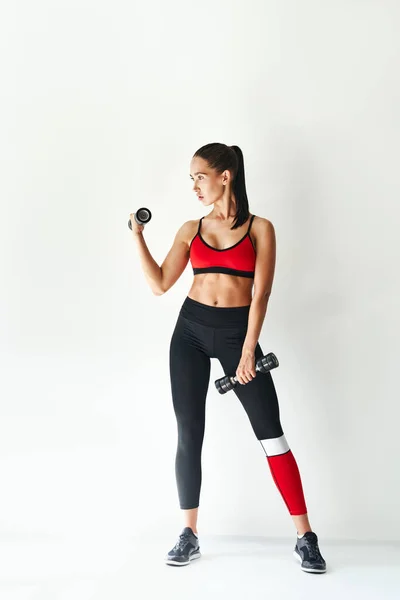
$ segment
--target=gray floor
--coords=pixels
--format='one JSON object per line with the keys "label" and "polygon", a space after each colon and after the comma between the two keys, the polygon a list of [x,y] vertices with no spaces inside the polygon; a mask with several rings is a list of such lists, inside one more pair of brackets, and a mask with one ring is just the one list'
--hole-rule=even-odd
{"label": "gray floor", "polygon": [[292,554],[294,544],[292,540],[275,540],[268,538],[200,537],[202,557],[186,567],[170,567],[164,564],[163,557],[176,542],[163,536],[157,539],[130,539],[99,537],[92,539],[77,536],[66,539],[2,536],[0,542],[0,600],[103,600],[107,599],[166,600],[188,599],[193,600],[265,598],[304,600],[320,599],[385,600],[400,599],[400,543],[343,543],[325,541],[319,545],[328,567],[327,574],[317,575],[304,573]]}

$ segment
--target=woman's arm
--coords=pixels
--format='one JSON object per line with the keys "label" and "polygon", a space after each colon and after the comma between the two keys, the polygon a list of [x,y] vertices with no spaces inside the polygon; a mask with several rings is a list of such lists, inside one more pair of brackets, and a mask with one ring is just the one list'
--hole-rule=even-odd
{"label": "woman's arm", "polygon": [[256,241],[257,255],[256,259],[253,296],[249,312],[247,334],[243,346],[243,352],[248,352],[253,353],[257,344],[266,313],[268,303],[272,288],[276,259],[276,240],[274,226],[269,220],[263,219],[258,228],[256,235]]}
{"label": "woman's arm", "polygon": [[161,266],[153,259],[147,246],[142,233],[135,234],[134,238],[137,244],[141,263],[144,273],[154,295],[161,295],[170,289],[182,274],[189,260],[189,253],[188,240],[193,229],[193,222],[189,221],[181,226],[176,235],[173,244]]}

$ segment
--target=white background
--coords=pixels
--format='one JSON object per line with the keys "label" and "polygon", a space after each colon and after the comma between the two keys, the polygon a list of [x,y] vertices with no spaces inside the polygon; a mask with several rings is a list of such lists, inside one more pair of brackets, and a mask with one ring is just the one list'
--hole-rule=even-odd
{"label": "white background", "polygon": [[[126,2],[21,0],[2,6],[0,23],[1,89],[0,350],[1,354],[0,455],[0,535],[149,534],[162,531],[174,538],[183,524],[175,482],[176,423],[171,400],[168,364],[169,343],[178,314],[193,278],[190,265],[172,289],[162,297],[153,296],[145,280],[127,222],[130,213],[146,205],[154,214],[143,235],[154,258],[161,265],[182,222],[207,214],[195,198],[189,176],[190,158],[199,147],[213,141],[239,145],[243,151],[250,211],[273,221],[277,237],[277,263],[273,290],[260,340],[264,352],[274,351],[281,362],[273,375],[279,398],[283,430],[300,468],[312,527],[324,538],[400,540],[398,371],[399,353],[398,279],[400,86],[399,81],[399,4],[393,0],[303,0]],[[293,537],[294,526],[245,413],[233,392],[221,397],[212,383],[224,373],[213,359],[208,397],[199,531],[217,534]]]}

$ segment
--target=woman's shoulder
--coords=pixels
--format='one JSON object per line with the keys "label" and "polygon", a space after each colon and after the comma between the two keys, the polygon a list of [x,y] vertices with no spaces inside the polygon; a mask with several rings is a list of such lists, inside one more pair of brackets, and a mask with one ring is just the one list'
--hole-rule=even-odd
{"label": "woman's shoulder", "polygon": [[261,242],[262,243],[266,240],[275,240],[275,231],[274,227],[272,223],[269,219],[259,216],[255,215],[251,227],[250,236],[257,252]]}
{"label": "woman's shoulder", "polygon": [[256,223],[271,223],[271,220],[264,217],[258,214],[255,214],[250,212],[249,215],[253,217],[254,217],[253,222]]}
{"label": "woman's shoulder", "polygon": [[196,231],[199,225],[199,219],[192,219],[194,220],[189,220],[182,223],[179,227],[178,231],[186,233],[192,231],[190,230],[194,229],[195,227]]}
{"label": "woman's shoulder", "polygon": [[274,228],[274,227],[271,221],[271,220],[261,216],[253,214],[252,227],[256,232],[259,231],[260,233],[264,233],[272,230],[273,232]]}
{"label": "woman's shoulder", "polygon": [[178,237],[189,245],[197,233],[199,225],[199,219],[193,219],[184,222],[179,228],[177,233],[177,237]]}

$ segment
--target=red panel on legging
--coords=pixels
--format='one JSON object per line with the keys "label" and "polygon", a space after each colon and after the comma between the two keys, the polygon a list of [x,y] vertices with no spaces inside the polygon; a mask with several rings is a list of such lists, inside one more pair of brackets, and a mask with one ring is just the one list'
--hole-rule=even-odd
{"label": "red panel on legging", "polygon": [[267,456],[267,458],[273,479],[283,498],[291,515],[302,515],[307,513],[306,505],[302,485],[301,479],[297,463],[290,449],[289,451],[281,455]]}

